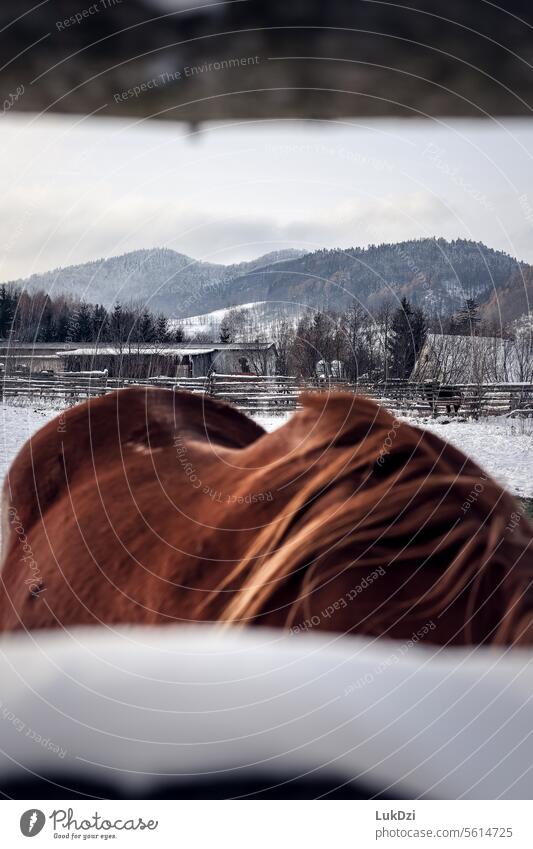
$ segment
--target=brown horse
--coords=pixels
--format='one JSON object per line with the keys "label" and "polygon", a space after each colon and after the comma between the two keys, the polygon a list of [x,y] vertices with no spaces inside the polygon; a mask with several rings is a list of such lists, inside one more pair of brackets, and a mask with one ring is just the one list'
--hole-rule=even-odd
{"label": "brown horse", "polygon": [[368,399],[346,394],[303,396],[303,409],[269,435],[237,410],[198,395],[137,387],[101,397],[69,410],[34,435],[15,459],[4,487],[3,526],[3,561],[0,574],[0,631],[88,624],[219,622],[287,627],[294,633],[318,629],[409,639],[415,635],[440,644],[531,643],[533,639],[533,530],[514,499],[460,452],[435,436],[400,422]]}

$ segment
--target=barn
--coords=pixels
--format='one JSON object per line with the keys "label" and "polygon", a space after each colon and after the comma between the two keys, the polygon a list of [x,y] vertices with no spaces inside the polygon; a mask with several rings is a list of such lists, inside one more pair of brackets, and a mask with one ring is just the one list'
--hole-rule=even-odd
{"label": "barn", "polygon": [[57,372],[63,369],[63,363],[59,356],[59,352],[74,348],[75,344],[63,343],[45,343],[23,342],[8,340],[0,340],[0,371],[7,375],[22,372],[33,373],[47,371]]}
{"label": "barn", "polygon": [[270,375],[275,374],[276,362],[276,346],[270,342],[241,343],[213,343],[185,345],[181,344],[165,344],[105,345],[84,344],[76,348],[58,352],[58,357],[62,364],[62,370],[71,372],[107,369],[109,376],[136,379],[159,376],[182,377],[201,377],[213,372],[225,374],[247,374]]}

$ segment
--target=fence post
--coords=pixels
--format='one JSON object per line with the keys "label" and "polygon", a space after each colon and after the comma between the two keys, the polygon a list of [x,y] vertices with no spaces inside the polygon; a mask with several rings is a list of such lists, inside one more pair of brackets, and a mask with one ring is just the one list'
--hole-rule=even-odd
{"label": "fence post", "polygon": [[208,374],[205,386],[206,390],[206,394],[213,397],[216,395],[216,372],[212,371]]}

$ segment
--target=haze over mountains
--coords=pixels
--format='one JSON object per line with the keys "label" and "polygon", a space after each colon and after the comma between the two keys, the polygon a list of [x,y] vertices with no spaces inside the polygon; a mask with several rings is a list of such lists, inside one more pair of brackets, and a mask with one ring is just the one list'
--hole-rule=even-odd
{"label": "haze over mountains", "polygon": [[270,253],[249,262],[227,265],[198,261],[166,248],[134,251],[123,255],[34,275],[24,280],[10,281],[13,285],[33,291],[43,290],[55,295],[63,292],[90,302],[109,306],[117,301],[146,303],[150,310],[180,318],[256,301],[295,303],[337,310],[345,309],[356,299],[374,312],[385,299],[408,297],[412,303],[422,305],[430,315],[448,316],[462,307],[466,298],[475,297],[487,316],[495,320],[510,321],[527,311],[531,302],[531,267],[504,253],[469,240],[420,239],[394,244],[372,245],[366,248],[320,250],[308,253],[291,249]]}

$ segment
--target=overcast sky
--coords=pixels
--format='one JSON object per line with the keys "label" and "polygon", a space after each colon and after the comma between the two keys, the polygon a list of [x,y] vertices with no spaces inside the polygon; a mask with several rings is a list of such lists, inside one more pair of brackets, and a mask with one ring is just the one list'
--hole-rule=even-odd
{"label": "overcast sky", "polygon": [[0,199],[0,281],[141,248],[166,246],[200,259],[226,263],[252,258],[268,251],[290,246],[312,250],[321,247],[346,247],[425,236],[474,238],[533,263],[533,122],[442,122],[433,121],[265,122],[207,126],[192,134],[180,124],[63,117],[8,116],[1,116],[0,135],[3,175]]}

